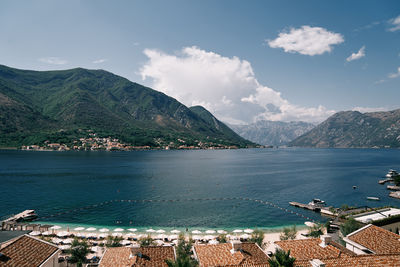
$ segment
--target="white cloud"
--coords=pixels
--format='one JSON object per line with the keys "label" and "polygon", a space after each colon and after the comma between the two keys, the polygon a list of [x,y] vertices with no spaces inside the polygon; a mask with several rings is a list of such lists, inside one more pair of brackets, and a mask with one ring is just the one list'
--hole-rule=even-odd
{"label": "white cloud", "polygon": [[370,108],[368,107],[355,107],[351,110],[356,111],[358,111],[362,113],[370,112],[387,111],[388,111],[388,109],[383,107]]}
{"label": "white cloud", "polygon": [[46,57],[44,58],[40,58],[39,61],[44,63],[56,65],[64,65],[68,63],[68,61],[57,57]]}
{"label": "white cloud", "polygon": [[400,68],[399,66],[396,73],[392,73],[387,76],[390,78],[396,78],[400,76]]}
{"label": "white cloud", "polygon": [[356,53],[352,53],[346,60],[349,62],[355,60],[357,60],[363,57],[365,57],[365,46],[362,46],[358,52]]}
{"label": "white cloud", "polygon": [[91,63],[95,64],[99,64],[103,63],[107,61],[107,59],[97,59],[99,60],[95,60]]}
{"label": "white cloud", "polygon": [[220,119],[229,123],[248,123],[260,119],[289,121],[294,120],[301,120],[313,122],[321,121],[335,112],[324,107],[308,108],[294,105],[282,97],[280,93],[259,83],[255,76],[250,63],[237,57],[228,58],[215,53],[202,50],[196,47],[186,47],[176,54],[167,54],[160,51],[149,49],[143,51],[149,59],[140,70],[143,81],[149,77],[152,81],[152,87],[173,97],[188,106],[201,104]]}
{"label": "white cloud", "polygon": [[392,32],[400,30],[400,15],[398,16],[397,17],[390,20],[389,22],[392,26],[393,27],[389,28],[389,31],[393,31]]}
{"label": "white cloud", "polygon": [[270,47],[275,48],[283,48],[285,52],[294,53],[296,52],[304,55],[308,55],[312,56],[316,55],[320,55],[326,52],[331,52],[333,48],[333,45],[339,44],[344,42],[344,38],[341,34],[337,33],[331,32],[321,27],[302,26],[302,27],[297,29],[291,28],[289,32],[281,32],[277,38],[273,40],[267,40]]}

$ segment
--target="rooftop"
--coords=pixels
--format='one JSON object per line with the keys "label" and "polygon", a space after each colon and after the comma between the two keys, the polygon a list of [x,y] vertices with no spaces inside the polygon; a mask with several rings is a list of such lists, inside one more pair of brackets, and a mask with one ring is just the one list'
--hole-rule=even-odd
{"label": "rooftop", "polygon": [[392,208],[385,208],[387,209],[383,209],[376,211],[367,212],[354,216],[354,219],[360,222],[365,223],[369,223],[373,221],[377,221],[378,220],[387,218],[391,216],[400,215],[400,209]]}
{"label": "rooftop", "polygon": [[[380,267],[385,266],[396,267],[400,267],[400,255],[359,255],[361,256],[344,257],[333,259],[322,260],[326,267],[335,267],[339,266],[344,267],[365,266],[372,267]],[[309,261],[303,261],[296,264],[296,266],[312,266]]]}
{"label": "rooftop", "polygon": [[322,260],[327,259],[336,259],[345,256],[355,256],[356,254],[347,249],[336,242],[330,241],[328,245],[324,247],[321,246],[322,240],[318,238],[313,238],[311,239],[294,240],[278,241],[275,242],[279,247],[286,251],[290,250],[290,255],[295,258],[296,258],[296,262],[301,261],[308,261],[314,259],[318,259]]}
{"label": "rooftop", "polygon": [[346,236],[345,241],[348,239],[370,250],[376,254],[400,254],[400,235],[391,232],[379,227],[370,224]]}
{"label": "rooftop", "polygon": [[215,266],[269,266],[268,261],[268,257],[260,248],[257,244],[253,243],[240,243],[241,249],[237,250],[232,253],[231,251],[233,247],[231,243],[222,243],[224,244],[208,245],[195,245],[194,247],[200,267]]}
{"label": "rooftop", "polygon": [[56,246],[46,242],[39,239],[34,238],[27,235],[24,235],[19,238],[2,249],[0,251],[2,255],[0,258],[0,267],[10,267],[14,266],[23,267],[34,267],[39,266],[60,249]]}
{"label": "rooftop", "polygon": [[137,248],[136,252],[131,248],[126,247],[122,247],[108,248],[107,249],[100,263],[100,267],[127,267],[136,266],[157,267],[168,266],[165,262],[166,259],[174,260],[175,258],[174,248],[166,246],[151,246],[149,247],[145,247]]}

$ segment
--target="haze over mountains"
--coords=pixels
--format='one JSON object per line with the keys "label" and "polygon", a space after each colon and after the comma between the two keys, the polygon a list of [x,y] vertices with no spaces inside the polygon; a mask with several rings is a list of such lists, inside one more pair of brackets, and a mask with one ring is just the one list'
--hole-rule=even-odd
{"label": "haze over mountains", "polygon": [[292,122],[270,121],[261,120],[251,124],[245,125],[236,125],[228,124],[232,129],[241,136],[245,138],[258,144],[266,145],[279,146],[285,146],[291,141],[307,132],[316,126],[310,123],[304,122]]}
{"label": "haze over mountains", "polygon": [[366,147],[400,147],[400,109],[386,112],[379,112],[361,113],[357,111],[345,111],[336,113],[310,131],[301,136],[289,143],[290,146],[309,147],[319,147],[324,148],[331,147],[344,148],[355,147],[359,148]]}
{"label": "haze over mountains", "polygon": [[4,147],[39,144],[45,141],[58,142],[69,142],[80,137],[81,130],[92,130],[102,136],[113,136],[133,145],[147,145],[153,147],[186,145],[223,146],[234,146],[241,147],[254,146],[254,144],[239,136],[202,107],[194,107],[188,108],[176,100],[164,94],[103,70],[89,70],[80,68],[58,71],[32,71],[15,69],[0,64],[0,146]]}

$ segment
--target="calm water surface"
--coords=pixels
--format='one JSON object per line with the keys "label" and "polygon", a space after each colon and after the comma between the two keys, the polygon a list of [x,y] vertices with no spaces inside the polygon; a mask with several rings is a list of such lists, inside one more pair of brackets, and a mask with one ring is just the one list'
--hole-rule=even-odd
{"label": "calm water surface", "polygon": [[[303,224],[305,219],[270,206],[250,201],[232,200],[202,200],[188,201],[184,199],[249,197],[268,201],[316,220],[323,221],[322,217],[312,212],[289,207],[288,201],[308,202],[313,198],[321,198],[330,205],[339,206],[343,204],[376,206],[381,205],[389,205],[400,206],[400,200],[389,198],[387,190],[376,182],[391,168],[400,169],[400,150],[344,149],[251,149],[247,150],[197,151],[148,151],[126,152],[43,152],[21,151],[0,151],[0,217],[19,212],[26,209],[35,209],[41,217],[39,221],[74,225],[121,226],[167,228],[224,228],[228,229],[249,227],[270,228],[294,224]],[[83,209],[83,207],[107,201],[120,199],[129,200],[164,200],[181,199],[177,202],[147,202],[143,203],[123,202],[112,202],[105,205]],[[381,198],[380,202],[367,201],[366,196],[376,196]],[[76,210],[65,214],[57,214],[68,210]],[[356,190],[351,189],[353,185],[358,186]]]}

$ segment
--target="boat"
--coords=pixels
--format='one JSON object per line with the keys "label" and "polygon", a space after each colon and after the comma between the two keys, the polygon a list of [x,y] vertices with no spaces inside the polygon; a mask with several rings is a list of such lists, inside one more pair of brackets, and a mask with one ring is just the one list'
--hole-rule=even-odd
{"label": "boat", "polygon": [[38,216],[35,212],[35,210],[27,210],[25,211],[19,215],[20,216],[15,219],[18,221],[30,221],[34,220],[38,218]]}
{"label": "boat", "polygon": [[387,178],[393,178],[399,176],[400,176],[400,175],[396,170],[390,169],[386,175]]}
{"label": "boat", "polygon": [[313,206],[318,207],[325,207],[326,204],[325,201],[324,201],[320,199],[313,199],[312,201],[307,204]]}
{"label": "boat", "polygon": [[357,185],[356,187],[354,184],[353,189],[357,189]]}
{"label": "boat", "polygon": [[380,201],[380,198],[376,197],[367,197],[367,201],[368,200]]}

